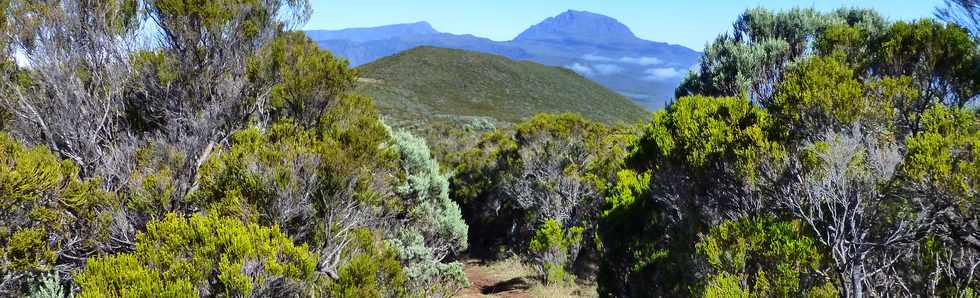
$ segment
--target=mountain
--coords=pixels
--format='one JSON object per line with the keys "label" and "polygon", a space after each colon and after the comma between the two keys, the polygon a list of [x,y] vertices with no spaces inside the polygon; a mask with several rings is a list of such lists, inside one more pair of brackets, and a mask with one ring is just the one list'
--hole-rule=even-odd
{"label": "mountain", "polygon": [[359,66],[406,50],[425,45],[459,49],[502,55],[515,59],[529,59],[530,55],[520,48],[471,35],[457,35],[445,33],[437,33],[435,34],[405,35],[381,40],[374,40],[362,42],[341,39],[335,40],[316,40],[319,46],[347,59],[353,66]]}
{"label": "mountain", "polygon": [[547,66],[527,61],[517,61],[501,56],[451,49],[422,46],[358,67],[361,77],[358,88],[360,93],[373,97],[380,110],[397,124],[425,119],[447,120],[456,122],[477,121],[511,124],[541,112],[557,113],[574,112],[594,120],[609,123],[648,121],[649,113],[628,99],[565,68]]}
{"label": "mountain", "polygon": [[634,35],[629,28],[611,17],[588,12],[571,10],[557,16],[549,18],[529,28],[516,37],[513,41],[546,40],[564,42],[603,43],[628,44],[642,41]]}
{"label": "mountain", "polygon": [[510,41],[496,41],[471,35],[460,35],[439,32],[424,22],[377,27],[331,31],[319,30],[306,33],[323,48],[349,60],[353,66],[358,66],[420,46],[430,46],[459,49],[499,55],[512,59],[531,61],[547,65],[564,67],[580,74],[631,99],[650,110],[662,108],[673,96],[674,90],[688,70],[696,64],[701,53],[682,46],[640,39],[625,25],[610,17],[589,12],[570,10],[532,26]]}
{"label": "mountain", "polygon": [[364,42],[377,40],[381,40],[406,36],[437,34],[439,33],[427,22],[416,22],[418,23],[389,25],[385,26],[369,28],[353,28],[333,31],[327,30],[316,30],[306,31],[307,35],[314,40],[347,40],[355,42]]}

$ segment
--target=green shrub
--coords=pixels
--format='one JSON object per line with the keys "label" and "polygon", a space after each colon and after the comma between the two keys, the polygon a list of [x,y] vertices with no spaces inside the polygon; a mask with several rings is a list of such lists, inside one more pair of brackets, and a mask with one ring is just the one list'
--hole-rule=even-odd
{"label": "green shrub", "polygon": [[598,230],[603,253],[598,280],[599,295],[610,296],[639,295],[670,296],[687,295],[691,284],[697,280],[696,264],[692,257],[697,236],[722,219],[757,212],[766,206],[757,200],[756,192],[761,178],[760,167],[785,155],[786,150],[779,141],[783,135],[768,112],[744,98],[691,96],[680,98],[663,111],[656,112],[638,140],[632,145],[627,160],[630,171],[620,172],[615,185],[607,193]]}
{"label": "green shrub", "polygon": [[249,79],[255,87],[266,88],[265,84],[271,84],[268,102],[269,107],[268,116],[273,120],[288,118],[308,127],[316,124],[320,116],[328,110],[330,105],[353,89],[357,74],[356,70],[349,68],[346,61],[335,57],[329,52],[321,49],[302,32],[285,32],[273,40],[255,56],[249,59],[246,72]]}
{"label": "green shrub", "polygon": [[833,282],[824,278],[820,274],[829,264],[819,243],[804,232],[805,227],[797,221],[779,221],[769,215],[755,220],[747,219],[728,221],[712,228],[707,234],[703,235],[695,246],[698,257],[703,259],[708,265],[710,269],[702,287],[694,290],[692,294],[710,297],[727,297],[718,291],[730,291],[739,292],[742,297],[794,297],[806,296],[813,289],[820,289]]}
{"label": "green shrub", "polygon": [[544,280],[548,283],[558,283],[571,281],[572,279],[566,272],[577,253],[582,240],[584,228],[580,227],[563,228],[559,222],[553,219],[548,219],[537,231],[530,242],[528,250],[532,253]]}
{"label": "green shrub", "polygon": [[328,284],[326,296],[331,297],[404,297],[409,294],[408,279],[394,250],[372,232],[363,229],[355,232],[352,237],[351,248],[346,253],[352,260],[339,269],[337,279]]}
{"label": "green shrub", "polygon": [[109,248],[113,213],[119,206],[116,196],[103,190],[101,179],[79,179],[79,167],[69,161],[60,159],[45,147],[26,147],[5,134],[0,134],[0,205],[0,280],[4,280],[0,293],[19,293],[26,288],[27,278],[53,270],[57,266],[72,269],[82,265],[76,258],[65,258],[65,255],[77,256],[103,252]]}
{"label": "green shrub", "polygon": [[214,295],[232,296],[300,294],[307,295],[313,291],[317,282],[314,272],[318,258],[304,246],[297,246],[276,228],[269,228],[211,215],[195,215],[189,218],[184,218],[176,214],[170,214],[163,220],[148,223],[145,231],[138,234],[135,252],[88,259],[86,268],[75,275],[75,280],[81,289],[80,297],[183,296]]}

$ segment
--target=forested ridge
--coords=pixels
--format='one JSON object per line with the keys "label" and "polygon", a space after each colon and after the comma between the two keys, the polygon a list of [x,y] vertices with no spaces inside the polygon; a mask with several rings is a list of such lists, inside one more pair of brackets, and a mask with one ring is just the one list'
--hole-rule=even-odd
{"label": "forested ridge", "polygon": [[356,93],[359,73],[296,30],[309,18],[311,7],[307,0],[67,0],[45,1],[0,0],[0,261],[0,297],[449,297],[470,286],[462,262],[468,258],[528,269],[540,295],[572,295],[561,288],[576,287],[575,295],[611,297],[862,297],[909,296],[972,297],[980,295],[980,110],[980,2],[952,0],[937,9],[935,19],[888,21],[873,10],[849,8],[826,12],[800,8],[777,12],[758,7],[735,16],[734,28],[707,45],[698,67],[685,78],[674,101],[642,123],[613,125],[575,114],[539,114],[510,126],[441,124],[437,127],[388,125],[371,98]]}

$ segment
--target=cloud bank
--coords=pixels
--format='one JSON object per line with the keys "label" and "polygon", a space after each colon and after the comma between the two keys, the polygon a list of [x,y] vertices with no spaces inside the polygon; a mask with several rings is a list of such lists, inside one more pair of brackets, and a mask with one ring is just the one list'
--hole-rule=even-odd
{"label": "cloud bank", "polygon": [[685,74],[683,70],[673,68],[669,67],[664,67],[662,68],[650,68],[645,71],[646,76],[642,79],[650,81],[663,81],[677,79],[683,77]]}
{"label": "cloud bank", "polygon": [[581,57],[583,60],[597,62],[610,62],[630,64],[640,65],[644,66],[648,66],[655,65],[663,63],[661,59],[652,56],[634,57],[625,57],[615,58],[592,54],[587,54]]}
{"label": "cloud bank", "polygon": [[573,64],[565,66],[565,67],[578,73],[585,76],[593,76],[595,72],[589,67],[589,66],[578,63],[573,63]]}
{"label": "cloud bank", "polygon": [[599,74],[604,76],[616,74],[624,71],[624,68],[617,65],[611,64],[597,64],[593,66],[595,71]]}

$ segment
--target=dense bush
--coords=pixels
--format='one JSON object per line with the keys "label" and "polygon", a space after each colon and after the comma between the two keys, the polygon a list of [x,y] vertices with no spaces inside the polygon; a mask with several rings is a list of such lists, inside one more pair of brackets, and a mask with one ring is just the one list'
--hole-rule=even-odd
{"label": "dense bush", "polygon": [[[728,297],[720,293],[739,292],[755,297],[830,297],[837,296],[832,284],[821,272],[827,262],[825,253],[816,240],[809,236],[804,225],[797,221],[789,222],[781,222],[770,216],[756,219],[748,218],[737,221],[729,221],[711,228],[709,232],[702,235],[695,246],[697,254],[709,267],[709,273],[703,285],[699,285],[692,295],[711,297]],[[736,281],[733,285],[730,280]]]}
{"label": "dense bush", "polygon": [[767,111],[752,105],[748,100],[734,98],[686,97],[680,99],[665,110],[655,113],[651,122],[644,129],[644,133],[632,147],[628,161],[635,170],[620,172],[616,185],[608,195],[599,228],[604,253],[599,278],[601,295],[638,295],[656,287],[655,295],[686,295],[687,285],[695,282],[697,273],[690,255],[698,234],[728,218],[754,214],[766,207],[757,189],[758,169],[769,158],[782,156],[785,150],[775,139],[780,135]]}
{"label": "dense bush", "polygon": [[352,245],[345,253],[351,258],[350,262],[340,269],[337,278],[327,286],[327,290],[324,296],[337,297],[404,297],[411,293],[411,289],[407,287],[408,279],[395,251],[388,245],[379,239],[375,233],[361,229],[354,233]]}
{"label": "dense bush", "polygon": [[[27,150],[6,136],[11,193],[31,194],[6,196],[0,226],[0,295],[27,294],[28,282],[54,270],[59,284],[71,286],[72,272],[87,261],[95,265],[73,279],[84,288],[80,295],[118,294],[119,285],[98,282],[140,277],[150,287],[202,295],[268,295],[292,290],[304,296],[325,293],[352,296],[403,296],[406,292],[444,288],[448,294],[465,284],[460,265],[451,260],[467,248],[466,229],[457,206],[448,198],[448,182],[421,142],[389,132],[369,98],[351,94],[357,73],[298,31],[289,32],[308,18],[310,6],[306,0],[181,2],[169,1],[111,1],[95,4],[72,1],[53,3],[2,2],[3,82],[0,86],[3,107],[17,115],[5,127],[14,138],[38,148]],[[154,231],[182,220],[205,221],[244,226],[237,234],[274,229],[280,247],[304,247],[303,276],[281,271],[263,260],[221,264],[222,250],[196,260],[199,272],[180,282],[158,264],[179,264],[192,256],[166,252],[154,256],[139,245],[170,241]],[[32,68],[17,68],[8,54],[17,51],[34,64]],[[408,249],[395,242],[412,233],[421,235],[423,242],[403,241]],[[246,263],[241,277],[227,266]],[[436,277],[418,273],[441,267]],[[191,251],[199,243],[177,242]],[[382,270],[373,278],[364,272]],[[263,244],[260,238],[245,244]],[[235,246],[231,254],[245,253]],[[122,263],[130,267],[108,268]]]}
{"label": "dense bush", "polygon": [[195,215],[187,219],[172,213],[165,220],[149,222],[145,231],[138,234],[135,252],[89,259],[84,270],[76,274],[75,280],[81,288],[80,297],[159,296],[306,296],[316,289],[316,270],[317,257],[304,246],[298,246],[276,228],[267,228],[213,215]]}
{"label": "dense bush", "polygon": [[113,217],[120,207],[119,199],[115,194],[102,190],[100,179],[83,179],[79,177],[79,167],[72,162],[60,159],[44,146],[27,147],[5,134],[0,134],[0,217],[0,295],[13,295],[27,291],[29,280],[49,274],[70,275],[71,271],[81,266],[85,256],[110,251],[128,240],[125,234],[118,230]]}
{"label": "dense bush", "polygon": [[[584,270],[584,277],[591,278],[597,255],[594,236],[596,218],[605,192],[613,182],[626,154],[626,145],[634,136],[629,127],[609,127],[572,114],[551,115],[541,114],[515,126],[513,130],[501,129],[485,134],[482,140],[461,155],[452,180],[453,199],[460,203],[470,227],[471,253],[492,258],[507,257],[509,253],[531,257],[540,267],[549,262],[558,262],[547,266],[563,270]],[[560,230],[582,229],[579,243],[565,245],[577,248],[561,254],[560,260],[545,260],[528,249],[536,234],[548,223],[560,225]]]}
{"label": "dense bush", "polygon": [[536,232],[529,244],[528,251],[533,255],[545,282],[552,283],[570,282],[574,280],[567,272],[568,267],[572,264],[569,262],[570,256],[575,256],[581,244],[583,229],[582,227],[573,227],[566,230],[555,219],[548,219]]}
{"label": "dense bush", "polygon": [[406,265],[406,273],[410,278],[414,288],[425,296],[449,296],[468,285],[461,263],[455,262],[447,264],[442,263],[449,257],[461,254],[467,247],[467,225],[463,221],[459,206],[449,198],[449,178],[441,173],[439,165],[432,157],[424,140],[404,131],[394,132],[394,144],[401,156],[403,173],[406,177],[403,183],[397,186],[396,191],[405,198],[407,218],[393,241],[393,246]]}

